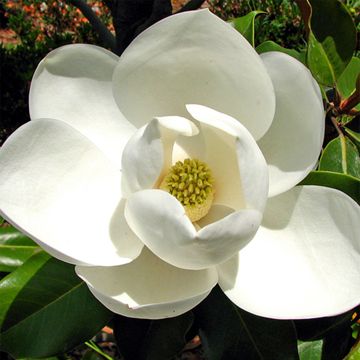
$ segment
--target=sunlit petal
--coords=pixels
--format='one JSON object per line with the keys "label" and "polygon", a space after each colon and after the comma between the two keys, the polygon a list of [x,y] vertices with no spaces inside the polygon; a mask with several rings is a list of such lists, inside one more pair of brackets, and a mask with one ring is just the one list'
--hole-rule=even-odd
{"label": "sunlit petal", "polygon": [[165,263],[145,248],[139,257],[129,264],[116,267],[88,267],[76,266],[76,272],[88,285],[93,294],[106,306],[114,312],[130,317],[139,318],[156,319],[177,316],[191,309],[206,297],[217,282],[217,271],[213,268],[195,271],[180,269]]}
{"label": "sunlit petal", "polygon": [[36,70],[32,80],[29,101],[31,119],[48,118],[57,119],[66,122],[81,132],[96,144],[116,165],[120,166],[122,150],[130,136],[135,129],[124,117],[115,103],[112,93],[112,75],[118,60],[116,55],[105,49],[93,45],[78,44],[61,47],[49,53],[41,62]]}
{"label": "sunlit petal", "polygon": [[47,119],[30,121],[15,132],[2,147],[0,161],[0,213],[18,228],[30,236],[52,255],[64,261],[76,264],[88,264],[109,266],[127,263],[138,256],[143,246],[141,242],[130,230],[124,218],[123,211],[124,205],[121,201],[121,179],[120,172],[106,156],[90,141],[76,130],[62,121]]}
{"label": "sunlit petal", "polygon": [[162,259],[172,265],[187,269],[203,269],[220,263],[228,259],[251,240],[260,224],[262,216],[260,212],[256,210],[246,209],[234,212],[208,225],[197,231],[187,216],[183,207],[177,199],[165,191],[159,190],[143,190],[132,195],[126,203],[125,216],[130,227],[149,249]]}
{"label": "sunlit petal", "polygon": [[271,196],[277,195],[290,189],[301,181],[315,166],[319,156],[323,142],[325,125],[323,104],[319,88],[308,69],[301,63],[290,56],[279,52],[269,52],[261,55],[263,61],[273,82],[276,98],[276,107],[275,118],[269,130],[258,143],[269,165],[270,185],[269,192]]}
{"label": "sunlit petal", "polygon": [[359,305],[360,293],[360,228],[359,224],[360,208],[354,201],[342,192],[328,188],[312,186],[296,187],[296,188],[269,200],[264,216],[263,223],[255,237],[239,254],[219,267],[220,285],[230,299],[241,308],[258,315],[273,318],[288,319],[321,317],[339,314]]}
{"label": "sunlit petal", "polygon": [[271,125],[275,107],[275,102],[272,83],[260,58],[252,47],[235,29],[206,10],[201,11],[186,12],[169,17],[157,23],[139,35],[129,46],[120,58],[119,63],[115,70],[113,82],[114,95],[117,103],[124,114],[135,126],[142,127],[151,117],[171,115],[187,116],[184,104],[193,103],[205,105],[230,115],[242,122],[256,139],[261,137]]}

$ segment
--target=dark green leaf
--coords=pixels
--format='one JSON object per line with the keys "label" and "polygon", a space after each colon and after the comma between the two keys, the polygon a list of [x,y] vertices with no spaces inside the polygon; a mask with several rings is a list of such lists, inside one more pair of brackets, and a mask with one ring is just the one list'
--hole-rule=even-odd
{"label": "dark green leaf", "polygon": [[312,171],[299,185],[316,185],[330,187],[342,191],[351,197],[360,204],[360,180],[354,177],[348,175],[326,171]]}
{"label": "dark green leaf", "polygon": [[266,12],[260,11],[254,11],[250,12],[246,15],[232,20],[231,23],[237,31],[241,33],[253,47],[255,46],[254,33],[254,23],[255,19],[258,14],[263,14]]}
{"label": "dark green leaf", "polygon": [[39,247],[29,238],[24,235],[12,226],[5,226],[0,228],[0,271],[5,272],[10,272],[14,270],[18,267],[22,265],[25,261],[33,255],[35,251],[39,250]]}
{"label": "dark green leaf", "polygon": [[228,360],[249,359],[253,360],[262,359],[268,359],[285,360],[298,359],[296,332],[292,321],[268,319],[251,314],[235,306],[217,286],[203,302],[194,309],[195,319],[200,329],[200,335],[205,351],[206,359],[211,360],[225,359]]}
{"label": "dark green leaf", "polygon": [[321,360],[323,342],[322,340],[318,340],[316,341],[306,342],[302,342],[300,341],[298,345],[298,349],[300,360]]}
{"label": "dark green leaf", "polygon": [[318,340],[322,339],[332,333],[335,330],[333,329],[342,328],[344,325],[350,327],[351,323],[351,319],[353,314],[355,310],[351,310],[347,312],[336,316],[320,318],[300,320],[294,320],[294,322],[298,336],[298,339],[304,341],[311,341]]}
{"label": "dark green leaf", "polygon": [[39,252],[34,255],[20,267],[0,281],[0,349],[9,353],[15,358],[31,357],[36,358],[52,356],[69,350],[95,335],[109,320],[113,314],[106,309],[92,296],[87,287],[76,275],[73,266],[52,258],[44,252]]}
{"label": "dark green leaf", "polygon": [[322,354],[322,360],[334,360],[343,359],[349,352],[352,346],[353,342],[352,333],[352,329],[350,325],[350,321],[347,322],[333,329],[324,339]]}
{"label": "dark green leaf", "polygon": [[358,342],[352,349],[348,355],[345,359],[346,360],[359,360],[360,358],[360,342]]}
{"label": "dark green leaf", "polygon": [[358,147],[360,147],[360,133],[359,133],[347,128],[345,128],[345,131],[351,138]]}
{"label": "dark green leaf", "polygon": [[82,358],[82,360],[103,360],[105,359],[102,355],[97,352],[93,350],[88,350],[84,355]]}
{"label": "dark green leaf", "polygon": [[355,145],[348,137],[344,136],[340,136],[328,143],[321,155],[319,165],[319,170],[335,172],[342,173],[353,176],[360,179],[360,162],[359,151]]}
{"label": "dark green leaf", "polygon": [[130,360],[134,359],[141,360],[164,360],[172,358],[182,350],[185,344],[185,337],[191,326],[193,321],[193,315],[191,311],[176,317],[158,320],[150,320],[136,319],[120,316],[116,316],[114,320],[114,331],[119,350],[126,360]]}
{"label": "dark green leaf", "polygon": [[298,338],[302,340],[311,341],[323,339],[322,355],[321,359],[326,360],[334,360],[343,359],[345,355],[349,352],[353,340],[352,336],[351,319],[355,309],[353,309],[343,314],[335,316],[315,319],[303,320],[294,320]]}
{"label": "dark green leaf", "polygon": [[1,227],[4,223],[4,220],[0,215],[0,225]]}
{"label": "dark green leaf", "polygon": [[265,41],[256,47],[256,50],[259,54],[272,51],[276,51],[280,52],[285,53],[295,58],[303,63],[305,63],[305,54],[291,49],[287,49],[283,47],[272,41]]}
{"label": "dark green leaf", "polygon": [[[360,59],[357,57],[353,57],[343,73],[342,73],[337,82],[337,89],[343,98],[346,98],[350,96],[354,91],[356,87],[356,80],[360,73]],[[356,107],[357,110],[360,110],[360,105],[359,103]]]}
{"label": "dark green leaf", "polygon": [[310,0],[312,10],[312,14],[310,20],[310,26],[311,30],[308,41],[308,50],[307,61],[310,69],[317,80],[322,84],[330,86],[334,85],[350,61],[356,46],[356,29],[351,16],[344,4],[337,0]]}

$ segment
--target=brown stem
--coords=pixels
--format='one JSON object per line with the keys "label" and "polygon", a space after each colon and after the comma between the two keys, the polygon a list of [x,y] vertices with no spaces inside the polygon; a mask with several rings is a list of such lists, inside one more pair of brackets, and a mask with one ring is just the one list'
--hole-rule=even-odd
{"label": "brown stem", "polygon": [[310,31],[310,26],[309,26],[311,14],[311,6],[308,0],[295,0],[300,10],[305,27],[306,34],[309,35]]}
{"label": "brown stem", "polygon": [[115,38],[113,35],[85,1],[81,0],[68,0],[68,2],[77,7],[88,20],[98,34],[102,42],[113,51],[115,51],[116,44],[115,42]]}

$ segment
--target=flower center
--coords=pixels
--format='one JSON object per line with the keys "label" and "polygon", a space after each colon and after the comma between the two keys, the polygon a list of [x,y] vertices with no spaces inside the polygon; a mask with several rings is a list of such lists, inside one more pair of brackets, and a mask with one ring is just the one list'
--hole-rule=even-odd
{"label": "flower center", "polygon": [[184,206],[186,214],[192,222],[198,221],[208,213],[212,204],[214,196],[214,190],[213,185],[214,181],[210,169],[207,164],[197,159],[188,159],[190,158],[184,160],[184,162],[179,161],[171,167],[168,173],[163,179],[159,187],[159,188],[168,192],[172,195]]}

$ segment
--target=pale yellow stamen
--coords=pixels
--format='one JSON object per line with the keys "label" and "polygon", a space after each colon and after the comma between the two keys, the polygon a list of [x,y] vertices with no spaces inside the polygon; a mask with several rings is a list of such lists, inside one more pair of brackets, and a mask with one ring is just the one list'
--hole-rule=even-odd
{"label": "pale yellow stamen", "polygon": [[159,188],[168,192],[176,198],[184,207],[186,214],[190,219],[193,222],[197,221],[205,216],[210,210],[214,197],[214,189],[213,185],[214,181],[209,167],[203,162],[197,159],[185,159],[184,162],[179,161],[171,167],[168,173],[163,179],[159,187]]}

